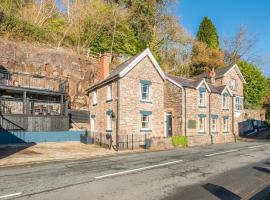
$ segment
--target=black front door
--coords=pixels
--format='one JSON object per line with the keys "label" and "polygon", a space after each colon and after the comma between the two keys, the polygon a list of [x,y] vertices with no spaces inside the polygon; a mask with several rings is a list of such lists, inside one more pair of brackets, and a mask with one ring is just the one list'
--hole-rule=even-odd
{"label": "black front door", "polygon": [[166,114],[165,112],[165,119],[166,131],[166,135],[167,137],[171,137],[172,135],[172,114],[171,112],[167,112]]}

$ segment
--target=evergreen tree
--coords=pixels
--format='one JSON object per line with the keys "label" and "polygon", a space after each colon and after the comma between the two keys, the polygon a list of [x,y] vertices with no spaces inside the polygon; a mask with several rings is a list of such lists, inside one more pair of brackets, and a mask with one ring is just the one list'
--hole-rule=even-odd
{"label": "evergreen tree", "polygon": [[219,48],[219,44],[217,31],[215,26],[212,22],[208,17],[204,17],[199,27],[199,29],[197,35],[197,39],[200,41],[205,43],[210,48],[214,49],[218,49]]}

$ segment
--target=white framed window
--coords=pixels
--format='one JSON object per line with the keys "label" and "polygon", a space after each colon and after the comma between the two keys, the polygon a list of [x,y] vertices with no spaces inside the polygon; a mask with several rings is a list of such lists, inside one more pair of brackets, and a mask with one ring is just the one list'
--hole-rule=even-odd
{"label": "white framed window", "polygon": [[222,100],[222,108],[224,109],[228,109],[228,96],[224,94],[223,93]]}
{"label": "white framed window", "polygon": [[199,91],[199,106],[200,106],[204,107],[205,105],[205,100],[206,94],[205,96],[205,91]]}
{"label": "white framed window", "polygon": [[149,111],[141,111],[141,125],[140,130],[143,131],[147,131],[151,130],[151,112]]}
{"label": "white framed window", "polygon": [[91,129],[90,130],[92,133],[96,131],[95,128],[95,122],[96,120],[95,115],[91,115],[90,118],[90,127]]}
{"label": "white framed window", "polygon": [[243,97],[237,96],[234,98],[235,110],[236,111],[242,111],[243,109]]}
{"label": "white framed window", "polygon": [[107,101],[113,100],[112,99],[112,85],[111,84],[107,86]]}
{"label": "white framed window", "polygon": [[107,116],[106,114],[107,122],[107,126],[106,131],[112,131],[112,115],[110,111],[108,112],[107,110]]}
{"label": "white framed window", "polygon": [[199,117],[199,133],[204,133],[205,131],[205,117]]}
{"label": "white framed window", "polygon": [[217,118],[216,117],[212,117],[211,120],[211,132],[217,132]]}
{"label": "white framed window", "polygon": [[97,91],[93,91],[93,92],[92,96],[93,94],[92,99],[93,105],[97,105]]}
{"label": "white framed window", "polygon": [[232,78],[231,77],[229,84],[230,89],[235,90],[236,90],[237,86],[237,84],[236,79]]}
{"label": "white framed window", "polygon": [[142,81],[140,82],[141,86],[141,101],[150,101],[150,97],[151,83],[150,81]]}
{"label": "white framed window", "polygon": [[224,117],[223,120],[223,132],[228,132],[228,118]]}

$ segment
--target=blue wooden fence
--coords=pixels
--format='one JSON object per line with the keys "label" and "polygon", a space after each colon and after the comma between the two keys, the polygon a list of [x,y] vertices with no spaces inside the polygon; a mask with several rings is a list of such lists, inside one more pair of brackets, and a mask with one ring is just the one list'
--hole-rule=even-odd
{"label": "blue wooden fence", "polygon": [[6,132],[0,132],[0,144],[6,144],[23,143],[27,143],[32,142],[36,143],[45,142],[55,142],[74,141],[80,141],[80,135],[85,133],[85,131],[61,131],[57,132],[20,132],[16,133]]}

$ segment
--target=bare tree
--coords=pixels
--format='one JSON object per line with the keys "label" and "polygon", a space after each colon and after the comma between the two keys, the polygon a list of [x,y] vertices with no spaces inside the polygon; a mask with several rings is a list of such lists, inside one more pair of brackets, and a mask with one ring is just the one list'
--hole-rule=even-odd
{"label": "bare tree", "polygon": [[248,61],[253,61],[256,56],[255,52],[255,48],[257,44],[258,40],[258,35],[250,32],[246,27],[241,27],[236,33],[233,37],[229,37],[224,39],[223,42],[223,48],[225,52],[225,61],[229,64],[233,64],[242,59],[244,59]]}
{"label": "bare tree", "polygon": [[57,8],[55,0],[40,0],[38,1],[32,1],[24,3],[21,3],[20,8],[18,11],[19,16],[23,19],[37,26],[43,26],[47,21],[51,19],[56,15],[58,14],[58,8]]}

